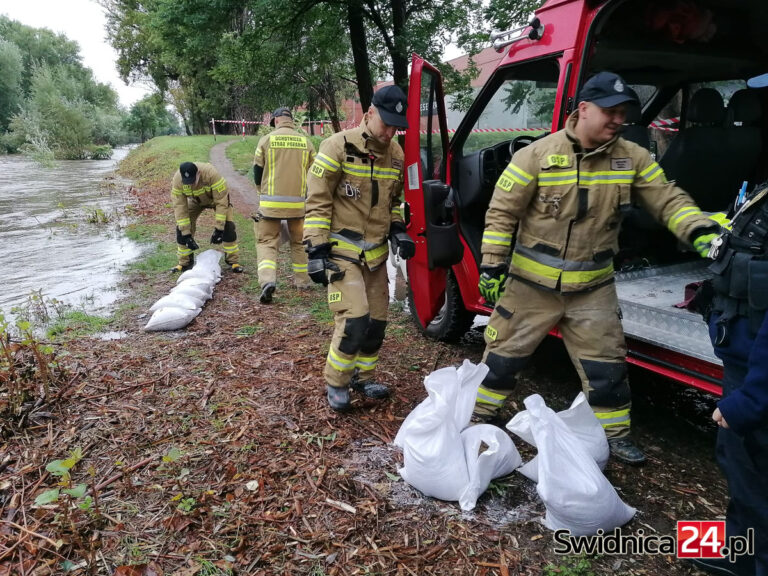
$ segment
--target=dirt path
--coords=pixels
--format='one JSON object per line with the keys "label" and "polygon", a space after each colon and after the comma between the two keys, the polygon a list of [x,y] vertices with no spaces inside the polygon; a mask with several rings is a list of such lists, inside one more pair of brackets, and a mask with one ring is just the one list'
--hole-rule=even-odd
{"label": "dirt path", "polygon": [[237,140],[229,140],[215,145],[210,149],[210,160],[222,176],[226,179],[232,203],[238,212],[245,216],[249,216],[257,210],[258,206],[258,196],[253,182],[235,170],[230,161],[226,155],[226,148]]}

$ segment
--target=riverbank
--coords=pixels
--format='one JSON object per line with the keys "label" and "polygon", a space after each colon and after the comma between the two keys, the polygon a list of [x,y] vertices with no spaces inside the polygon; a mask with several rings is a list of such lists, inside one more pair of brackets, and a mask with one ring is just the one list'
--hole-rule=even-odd
{"label": "riverbank", "polygon": [[[121,172],[133,180],[135,223],[127,228],[130,236],[150,243],[154,248],[132,267],[123,285],[127,294],[109,328],[127,334],[117,341],[79,336],[57,346],[58,369],[47,398],[22,421],[5,427],[0,462],[0,574],[113,574],[119,566],[138,565],[130,574],[224,575],[323,574],[571,574],[695,574],[695,570],[669,556],[556,557],[551,533],[538,522],[545,511],[531,482],[517,474],[495,482],[472,513],[462,513],[456,504],[425,498],[396,476],[403,457],[390,445],[406,415],[425,397],[423,378],[437,368],[481,359],[482,339],[476,335],[459,347],[426,341],[395,302],[380,357],[380,377],[393,385],[394,395],[386,401],[355,400],[353,412],[342,416],[327,409],[322,371],[333,326],[323,289],[297,292],[290,283],[290,263],[284,250],[279,254],[277,300],[269,306],[259,304],[255,253],[246,188],[235,191],[238,233],[246,275],[225,274],[200,316],[180,333],[144,333],[148,307],[174,285],[166,271],[176,259],[168,192],[170,175],[181,160],[207,158],[214,141],[202,137],[154,139],[122,163]],[[726,489],[712,461],[713,429],[707,422],[708,399],[634,374],[636,433],[649,454],[649,464],[639,470],[610,462],[605,472],[624,500],[639,511],[624,533],[674,534],[676,519],[717,519],[723,512]],[[537,391],[556,409],[564,409],[579,390],[578,380],[559,342],[550,342],[538,352],[535,365],[523,376],[516,402]],[[208,213],[200,221],[201,238],[206,240],[213,221]],[[60,482],[71,491],[45,503]],[[241,174],[245,160],[233,158]]]}

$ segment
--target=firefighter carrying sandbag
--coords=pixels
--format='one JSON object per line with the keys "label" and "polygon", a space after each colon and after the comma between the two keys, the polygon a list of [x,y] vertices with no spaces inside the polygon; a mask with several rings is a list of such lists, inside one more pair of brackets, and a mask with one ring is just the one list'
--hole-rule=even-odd
{"label": "firefighter carrying sandbag", "polygon": [[225,256],[225,260],[233,272],[240,273],[245,270],[239,263],[239,251],[232,207],[225,180],[210,163],[183,162],[173,176],[171,195],[176,225],[176,233],[178,264],[171,269],[172,273],[185,271],[194,265],[194,251],[200,248],[194,238],[197,220],[204,209],[213,209],[215,213],[214,230],[210,240],[212,244],[220,244]]}

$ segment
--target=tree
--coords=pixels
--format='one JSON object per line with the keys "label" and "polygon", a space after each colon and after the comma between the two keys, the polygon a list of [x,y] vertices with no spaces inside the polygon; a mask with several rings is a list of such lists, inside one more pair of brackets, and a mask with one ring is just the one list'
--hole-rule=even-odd
{"label": "tree", "polygon": [[149,139],[159,135],[164,135],[178,133],[178,123],[173,115],[166,109],[162,97],[158,94],[153,94],[145,97],[132,105],[128,115],[124,120],[123,125],[126,130],[137,136],[140,142],[144,142]]}
{"label": "tree", "polygon": [[19,110],[23,95],[21,84],[23,69],[23,57],[20,49],[14,44],[0,38],[0,134],[6,130],[11,116]]}

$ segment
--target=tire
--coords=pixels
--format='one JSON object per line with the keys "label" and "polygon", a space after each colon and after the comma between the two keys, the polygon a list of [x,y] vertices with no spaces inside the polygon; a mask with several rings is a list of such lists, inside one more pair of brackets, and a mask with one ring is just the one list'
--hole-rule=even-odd
{"label": "tire", "polygon": [[435,319],[423,329],[416,313],[411,286],[408,283],[408,302],[411,315],[421,332],[428,337],[442,342],[457,343],[471,327],[474,321],[475,315],[467,310],[464,306],[458,284],[452,272],[448,271],[446,280],[445,302]]}

